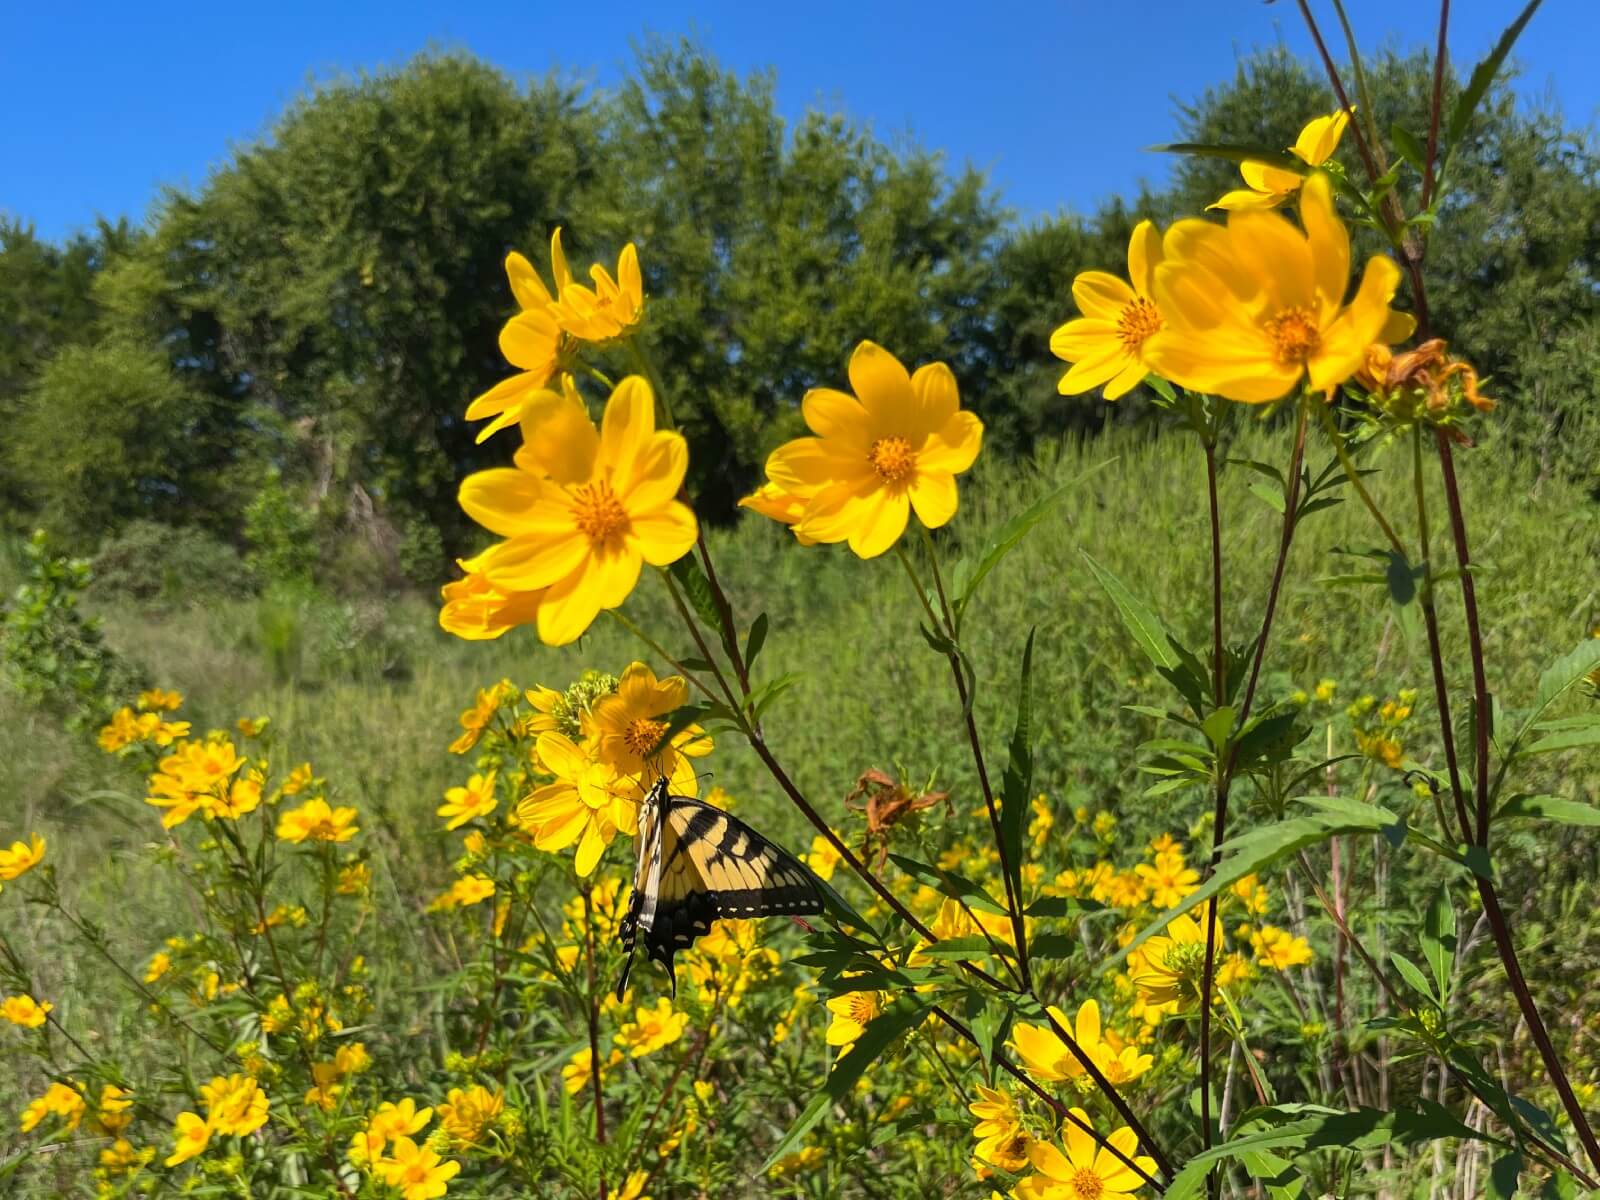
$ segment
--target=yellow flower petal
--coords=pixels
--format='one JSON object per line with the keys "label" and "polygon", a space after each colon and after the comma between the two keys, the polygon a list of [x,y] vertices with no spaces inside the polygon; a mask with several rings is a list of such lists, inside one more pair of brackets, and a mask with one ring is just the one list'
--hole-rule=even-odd
{"label": "yellow flower petal", "polygon": [[1292,151],[1310,166],[1320,166],[1332,156],[1349,122],[1350,114],[1343,109],[1332,114],[1314,119],[1301,130]]}
{"label": "yellow flower petal", "polygon": [[525,310],[541,310],[554,300],[550,293],[527,258],[518,252],[512,251],[506,257],[505,266],[511,289],[520,307]]}
{"label": "yellow flower petal", "polygon": [[462,482],[458,495],[459,503],[468,516],[488,530],[502,536],[513,536],[522,530],[522,521],[539,501],[542,489],[539,481],[528,473],[510,468],[496,468],[471,474]]}
{"label": "yellow flower petal", "polygon": [[576,640],[591,625],[601,608],[595,588],[584,586],[587,575],[584,565],[587,549],[584,543],[585,554],[578,557],[578,564],[568,575],[549,586],[538,605],[536,625],[541,641],[553,646],[566,645]]}
{"label": "yellow flower petal", "polygon": [[1112,344],[1121,346],[1117,327],[1114,322],[1096,318],[1076,318],[1053,330],[1049,344],[1052,354],[1070,363],[1101,354]]}
{"label": "yellow flower petal", "polygon": [[589,541],[571,525],[565,529],[547,536],[518,536],[493,546],[482,555],[483,573],[494,585],[517,591],[532,591],[552,586],[578,570],[589,552]]}
{"label": "yellow flower petal", "polygon": [[876,557],[891,548],[904,531],[909,517],[909,499],[904,489],[880,487],[867,497],[847,540],[852,550],[864,560]]}
{"label": "yellow flower petal", "polygon": [[929,438],[917,455],[919,472],[933,472],[959,474],[969,469],[980,452],[983,435],[982,421],[971,411],[962,411],[954,414],[937,433]]}
{"label": "yellow flower petal", "polygon": [[929,529],[943,527],[955,514],[958,507],[958,489],[953,475],[941,472],[928,472],[919,470],[908,490],[909,499],[920,521]]}
{"label": "yellow flower petal", "polygon": [[1155,268],[1163,258],[1162,237],[1152,221],[1144,220],[1136,225],[1130,236],[1128,251],[1129,280],[1136,293],[1147,297],[1151,295]]}
{"label": "yellow flower petal", "polygon": [[1085,316],[1116,323],[1124,307],[1137,298],[1127,282],[1108,273],[1100,271],[1085,271],[1076,276],[1072,288],[1072,294],[1080,312]]}
{"label": "yellow flower petal", "polygon": [[807,425],[818,437],[836,439],[859,445],[864,456],[869,439],[867,412],[855,397],[834,389],[816,388],[808,391],[802,401],[802,413]]}
{"label": "yellow flower petal", "polygon": [[632,519],[630,544],[636,547],[643,560],[653,566],[666,566],[680,558],[689,551],[696,542],[698,530],[695,516],[687,506],[677,502],[672,502]]}
{"label": "yellow flower petal", "polygon": [[944,362],[934,362],[918,368],[911,378],[912,390],[916,400],[916,413],[910,430],[916,433],[931,434],[941,429],[957,414],[959,407],[959,395],[957,382],[953,373]]}
{"label": "yellow flower petal", "polygon": [[563,392],[543,392],[533,395],[525,403],[520,417],[524,444],[515,457],[521,469],[542,471],[560,483],[585,483],[591,478],[600,438],[569,375],[563,378]]}
{"label": "yellow flower petal", "polygon": [[620,493],[625,491],[633,478],[635,461],[649,446],[655,432],[654,399],[650,386],[643,377],[628,376],[617,385],[605,408],[601,423],[600,455],[611,466],[613,487]]}
{"label": "yellow flower petal", "polygon": [[873,431],[881,435],[885,426],[903,435],[907,431],[891,428],[897,423],[896,419],[913,408],[914,400],[910,378],[905,368],[893,354],[871,341],[863,341],[857,346],[848,365],[848,374],[853,390],[871,419]]}

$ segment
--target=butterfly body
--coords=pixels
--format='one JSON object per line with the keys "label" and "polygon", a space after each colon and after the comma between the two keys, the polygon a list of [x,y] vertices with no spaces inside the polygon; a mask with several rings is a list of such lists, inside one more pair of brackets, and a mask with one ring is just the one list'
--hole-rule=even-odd
{"label": "butterfly body", "polygon": [[637,861],[629,907],[618,927],[618,940],[630,954],[616,989],[620,998],[625,988],[637,939],[643,941],[647,957],[666,968],[675,994],[674,955],[710,931],[715,919],[820,914],[825,906],[815,877],[797,859],[730,814],[693,798],[670,794],[663,778],[649,789],[640,812]]}

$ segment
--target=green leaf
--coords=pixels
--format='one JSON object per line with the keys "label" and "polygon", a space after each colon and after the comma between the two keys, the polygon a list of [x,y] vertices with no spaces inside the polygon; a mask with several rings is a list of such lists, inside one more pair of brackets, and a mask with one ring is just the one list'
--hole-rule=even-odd
{"label": "green leaf", "polygon": [[1261,872],[1285,856],[1344,833],[1404,831],[1402,820],[1383,808],[1340,797],[1305,797],[1293,801],[1313,811],[1245,832],[1222,845],[1223,857],[1209,879],[1200,888],[1145,927],[1127,946],[1107,958],[1099,970],[1109,970],[1150,937],[1160,933],[1175,918],[1186,913],[1247,874]]}
{"label": "green leaf", "polygon": [[1257,161],[1302,176],[1307,175],[1310,169],[1304,161],[1282,150],[1254,144],[1220,143],[1171,143],[1147,147],[1150,151],[1220,158],[1239,163],[1246,161]]}
{"label": "green leaf", "polygon": [[833,1105],[842,1101],[869,1067],[893,1042],[922,1023],[929,1011],[927,1003],[902,993],[889,1008],[870,1023],[851,1049],[834,1063],[822,1090],[808,1104],[791,1127],[773,1149],[757,1173],[764,1176],[774,1163],[789,1153]]}
{"label": "green leaf", "polygon": [[1248,490],[1281,515],[1285,512],[1285,501],[1283,492],[1264,483],[1254,483],[1248,486]]}
{"label": "green leaf", "polygon": [[1213,711],[1202,724],[1202,730],[1218,753],[1224,749],[1233,730],[1236,714],[1232,706],[1224,706]]}
{"label": "green leaf", "polygon": [[686,554],[667,567],[669,574],[686,596],[695,613],[710,630],[722,633],[722,625],[708,579],[696,558],[691,554]]}
{"label": "green leaf", "polygon": [[1424,165],[1426,156],[1425,148],[1411,133],[1398,123],[1393,123],[1390,128],[1390,136],[1395,149],[1403,159],[1420,173],[1425,169]]}
{"label": "green leaf", "polygon": [[759,721],[764,713],[779,696],[790,688],[804,676],[798,672],[788,672],[754,689],[746,702],[752,721]]}
{"label": "green leaf", "polygon": [[1021,897],[1022,836],[1026,814],[1029,810],[1033,776],[1033,759],[1031,747],[1031,670],[1035,630],[1031,628],[1025,645],[1018,691],[1017,716],[1011,741],[1009,758],[1002,781],[1000,824],[1002,842],[1012,877],[1011,884],[1015,896]]}
{"label": "green leaf", "polygon": [[747,672],[752,668],[767,638],[769,630],[769,620],[766,613],[762,612],[755,619],[748,633],[744,656],[744,661]]}
{"label": "green leaf", "polygon": [[873,925],[856,911],[828,881],[823,880],[812,871],[812,879],[821,893],[825,903],[842,923],[869,933],[881,942],[881,938]]}
{"label": "green leaf", "polygon": [[1600,720],[1589,728],[1573,728],[1554,733],[1519,749],[1517,757],[1532,756],[1600,745]]}
{"label": "green leaf", "polygon": [[1600,638],[1587,638],[1576,645],[1573,650],[1555,661],[1541,673],[1533,706],[1526,716],[1514,739],[1514,743],[1519,743],[1526,738],[1552,704],[1571,688],[1600,666]]}
{"label": "green leaf", "polygon": [[1496,820],[1519,817],[1529,817],[1579,826],[1600,826],[1600,808],[1579,801],[1551,795],[1529,794],[1517,794],[1502,805],[1496,815]]}
{"label": "green leaf", "polygon": [[981,582],[1049,511],[1070,490],[1116,460],[1112,458],[1097,464],[1047,493],[1000,527],[979,554],[975,565],[967,572],[958,567],[958,573],[966,575],[965,582],[955,587],[952,603],[957,627]]}
{"label": "green leaf", "polygon": [[1432,971],[1437,987],[1436,995],[1444,1007],[1448,1002],[1457,942],[1457,921],[1447,888],[1440,886],[1425,916],[1421,939],[1424,956]]}
{"label": "green leaf", "polygon": [[1149,659],[1159,668],[1174,669],[1180,665],[1180,659],[1173,650],[1167,630],[1153,611],[1133,595],[1117,577],[1103,567],[1085,550],[1079,550],[1091,571],[1112,600],[1123,623]]}
{"label": "green leaf", "polygon": [[1424,997],[1436,1003],[1440,1000],[1434,993],[1422,971],[1412,962],[1397,951],[1392,951],[1390,957],[1392,964],[1409,985]]}
{"label": "green leaf", "polygon": [[1488,55],[1477,64],[1466,87],[1458,98],[1447,125],[1446,140],[1453,150],[1465,131],[1477,106],[1487,92],[1500,68],[1510,53],[1517,39],[1539,6],[1541,0],[1530,0],[1518,16],[1504,32]]}
{"label": "green leaf", "polygon": [[978,884],[954,872],[891,853],[888,858],[903,871],[945,895],[964,901],[971,906],[995,914],[1005,914],[1007,910],[1003,905],[996,901]]}
{"label": "green leaf", "polygon": [[1491,1168],[1488,1195],[1503,1200],[1512,1200],[1517,1190],[1518,1181],[1523,1169],[1523,1161],[1520,1154],[1514,1151],[1496,1159]]}
{"label": "green leaf", "polygon": [[1284,1105],[1276,1108],[1254,1109],[1242,1116],[1239,1125],[1246,1125],[1251,1119],[1293,1116],[1309,1111],[1316,1115],[1284,1123],[1265,1131],[1248,1133],[1190,1158],[1164,1191],[1164,1200],[1194,1200],[1204,1193],[1206,1178],[1215,1163],[1265,1151],[1365,1150],[1391,1143],[1409,1146],[1441,1138],[1471,1139],[1498,1144],[1505,1143],[1468,1127],[1439,1105],[1424,1100],[1415,1108],[1391,1112],[1368,1108],[1342,1112],[1305,1105]]}

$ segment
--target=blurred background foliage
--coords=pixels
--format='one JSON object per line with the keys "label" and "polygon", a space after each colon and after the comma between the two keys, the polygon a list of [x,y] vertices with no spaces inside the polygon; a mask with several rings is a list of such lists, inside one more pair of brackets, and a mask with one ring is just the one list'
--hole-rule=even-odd
{"label": "blurred background foliage", "polygon": [[[13,531],[42,525],[71,550],[123,562],[180,529],[169,564],[247,562],[231,588],[315,579],[339,595],[440,582],[478,537],[453,499],[458,479],[507,455],[505,443],[477,446],[461,415],[469,399],[508,373],[495,339],[512,306],[501,263],[517,247],[546,269],[548,235],[559,224],[574,262],[609,261],[626,240],[636,239],[653,294],[648,330],[694,447],[691,487],[704,517],[726,522],[770,449],[799,429],[798,399],[809,386],[840,381],[850,346],[868,334],[911,362],[947,358],[988,428],[990,453],[1025,458],[1041,438],[1159,420],[1137,394],[1114,406],[1059,401],[1048,332],[1072,314],[1070,279],[1091,265],[1121,271],[1132,224],[1196,213],[1235,182],[1229,162],[1183,158],[1165,190],[1111,200],[1098,211],[1019,223],[975,170],[951,171],[936,153],[880,142],[868,128],[815,111],[791,126],[778,116],[770,77],[737,78],[689,42],[646,44],[621,88],[594,93],[550,77],[522,85],[472,57],[429,54],[399,69],[323,86],[295,103],[260,142],[239,147],[196,193],[167,192],[143,227],[107,223],[63,246],[41,242],[21,223],[0,226],[0,503]],[[1591,494],[1600,483],[1600,423],[1593,400],[1600,359],[1600,183],[1587,136],[1501,88],[1485,107],[1470,150],[1454,161],[1452,208],[1428,250],[1436,326],[1485,372],[1501,405],[1489,432]],[[1312,67],[1274,50],[1240,60],[1233,75],[1177,110],[1175,138],[1282,146],[1329,101]],[[1424,132],[1429,75],[1424,57],[1375,55],[1371,78],[1378,125]]]}

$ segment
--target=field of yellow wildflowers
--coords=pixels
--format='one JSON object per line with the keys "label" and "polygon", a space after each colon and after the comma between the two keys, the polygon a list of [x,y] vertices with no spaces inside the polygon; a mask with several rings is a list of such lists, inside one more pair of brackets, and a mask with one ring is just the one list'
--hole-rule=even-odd
{"label": "field of yellow wildflowers", "polygon": [[[1242,186],[1217,200],[1223,215],[1134,228],[1124,271],[1080,274],[1053,340],[1064,405],[1153,386],[1179,427],[1153,442],[1109,438],[1003,472],[983,462],[984,428],[944,363],[908,364],[864,336],[799,401],[809,433],[774,449],[737,530],[704,529],[683,483],[694,447],[672,418],[672,373],[636,337],[651,313],[635,244],[575,275],[555,231],[547,269],[512,253],[503,352],[515,372],[465,412],[511,446],[511,465],[464,478],[459,502],[489,539],[426,613],[396,604],[423,665],[394,680],[262,674],[229,606],[154,622],[108,613],[103,637],[158,676],[139,682],[96,666],[102,633],[76,611],[81,571],[35,542],[6,650],[37,682],[55,671],[97,717],[67,728],[8,698],[0,830],[0,1188],[25,1196],[495,1197],[1020,1197],[1574,1194],[1596,1187],[1595,853],[1600,664],[1593,568],[1600,534],[1575,495],[1516,461],[1471,453],[1493,387],[1428,328],[1425,239],[1448,191],[1450,153],[1517,28],[1422,136],[1373,128],[1333,71],[1334,109],[1311,114],[1295,147],[1178,146],[1239,161]],[[788,846],[828,898],[823,918],[719,921],[665,972],[640,962],[620,987],[642,797],[659,778]],[[1355,138],[1367,176],[1345,175],[1331,155]]]}

